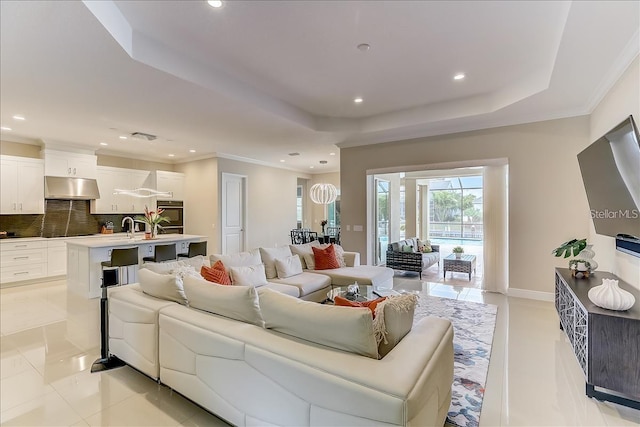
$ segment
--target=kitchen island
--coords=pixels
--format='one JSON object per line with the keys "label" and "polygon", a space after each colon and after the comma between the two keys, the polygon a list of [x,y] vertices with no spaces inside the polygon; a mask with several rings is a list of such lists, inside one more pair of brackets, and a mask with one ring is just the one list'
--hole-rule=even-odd
{"label": "kitchen island", "polygon": [[[139,264],[142,264],[142,257],[153,256],[156,245],[176,243],[176,253],[187,253],[189,242],[196,242],[205,240],[206,236],[178,234],[170,234],[160,235],[152,240],[145,240],[142,234],[136,235],[132,238],[119,234],[112,237],[89,238],[77,238],[67,242],[67,286],[70,291],[88,298],[96,298],[100,296],[101,292],[102,269],[101,262],[110,260],[112,249],[138,247]],[[137,282],[137,276],[138,266],[130,266],[122,269],[121,283],[132,283]]]}

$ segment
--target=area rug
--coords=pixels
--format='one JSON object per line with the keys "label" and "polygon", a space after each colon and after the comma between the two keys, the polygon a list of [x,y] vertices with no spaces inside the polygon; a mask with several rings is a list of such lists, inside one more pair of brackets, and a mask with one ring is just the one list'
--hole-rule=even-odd
{"label": "area rug", "polygon": [[447,419],[446,425],[465,427],[478,427],[479,422],[491,352],[497,312],[497,306],[494,305],[420,295],[414,318],[414,324],[425,316],[435,316],[450,320],[454,328],[454,378],[452,392],[452,400]]}

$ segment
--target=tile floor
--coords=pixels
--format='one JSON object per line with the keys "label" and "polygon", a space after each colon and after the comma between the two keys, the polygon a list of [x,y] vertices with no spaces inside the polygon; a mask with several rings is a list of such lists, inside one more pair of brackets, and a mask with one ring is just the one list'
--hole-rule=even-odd
{"label": "tile floor", "polygon": [[[135,426],[207,426],[226,425],[222,421],[163,386],[128,367],[95,374],[89,372],[90,365],[99,355],[99,333],[98,300],[86,300],[67,292],[64,280],[0,290],[0,425]],[[612,404],[594,401],[585,397],[583,377],[566,340],[558,328],[558,320],[552,303],[505,297],[497,294],[485,294],[473,288],[399,278],[395,279],[395,288],[425,292],[436,296],[495,304],[499,306],[497,324],[480,426],[619,426],[640,425],[640,412]]]}

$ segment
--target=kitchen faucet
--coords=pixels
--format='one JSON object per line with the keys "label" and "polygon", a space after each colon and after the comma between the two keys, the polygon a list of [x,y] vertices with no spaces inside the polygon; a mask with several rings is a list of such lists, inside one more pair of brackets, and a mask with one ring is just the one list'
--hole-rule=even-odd
{"label": "kitchen faucet", "polygon": [[124,228],[126,222],[128,221],[130,222],[130,226],[128,230],[127,231],[127,237],[130,238],[134,238],[135,230],[134,219],[128,216],[123,218],[122,223],[122,227]]}

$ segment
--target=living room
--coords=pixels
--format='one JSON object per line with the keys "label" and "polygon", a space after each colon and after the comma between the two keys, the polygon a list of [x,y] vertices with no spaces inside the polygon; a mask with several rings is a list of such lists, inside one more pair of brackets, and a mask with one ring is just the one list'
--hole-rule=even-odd
{"label": "living room", "polygon": [[[334,183],[340,192],[342,247],[360,254],[360,263],[367,266],[374,258],[369,180],[373,174],[493,166],[508,166],[508,232],[505,244],[485,259],[485,279],[498,293],[445,288],[449,291],[499,308],[479,425],[639,425],[640,411],[586,397],[584,393],[584,379],[553,308],[555,267],[567,267],[566,260],[552,257],[551,250],[570,238],[586,238],[594,248],[600,271],[610,272],[640,290],[640,258],[617,250],[614,237],[596,234],[576,155],[630,115],[640,122],[640,70],[637,2],[609,7],[606,2],[591,2],[592,6],[576,4],[563,9],[566,26],[601,25],[620,19],[621,35],[604,46],[593,46],[594,52],[610,51],[606,58],[612,61],[585,87],[566,87],[567,97],[578,91],[582,94],[576,104],[554,104],[546,98],[546,90],[561,94],[571,72],[586,72],[558,63],[556,71],[549,70],[544,88],[503,108],[498,105],[460,113],[471,119],[464,124],[445,111],[425,130],[407,118],[401,133],[392,136],[381,122],[359,123],[366,132],[340,141],[340,125],[332,132],[302,127],[291,110],[281,105],[268,114],[249,104],[265,106],[266,98],[248,96],[228,109],[238,112],[234,123],[223,107],[208,105],[199,87],[193,81],[180,87],[184,92],[176,106],[208,112],[195,119],[161,111],[168,98],[142,91],[129,98],[124,108],[134,119],[119,117],[119,124],[131,131],[180,119],[195,128],[195,121],[215,121],[215,138],[193,137],[201,144],[189,155],[188,132],[182,132],[184,139],[117,151],[119,129],[100,132],[116,139],[107,146],[97,145],[104,139],[95,137],[92,142],[99,166],[179,172],[184,174],[185,232],[207,239],[209,254],[224,253],[221,211],[223,175],[246,177],[246,249],[289,245],[291,229],[296,227],[296,190],[299,184]],[[31,329],[2,334],[2,423],[41,425],[200,425],[221,422],[209,413],[130,368],[92,375],[87,372],[99,342],[97,300],[83,301],[65,293],[63,279],[52,282],[38,281],[1,290],[3,319],[29,309],[35,318],[45,299],[55,305],[53,320]],[[95,16],[99,11],[89,12],[83,4],[47,7],[55,27],[37,5],[20,6],[3,4],[2,23],[2,127],[0,150],[1,155],[38,158],[43,143],[63,140],[81,151],[84,128],[65,140],[57,127],[45,121],[21,134],[21,123],[10,116],[24,113],[27,123],[44,116],[33,106],[16,103],[32,78],[28,74],[10,90],[16,68],[36,65],[22,58],[18,66],[4,65],[5,59],[21,56],[9,44],[21,33],[5,19],[61,31],[67,25],[60,15],[70,12],[88,32],[87,40],[101,40],[100,44],[85,47],[80,41],[69,50],[93,50],[106,61],[131,61]],[[94,335],[82,335],[82,351],[74,353],[62,344],[76,330],[61,323],[89,324]],[[325,214],[322,208],[307,201],[303,225],[318,232]],[[593,30],[582,32],[592,38],[584,44],[565,39],[561,48],[589,49],[601,32]],[[250,115],[251,131],[236,137],[231,132],[236,125],[240,129],[244,110]],[[536,102],[535,115],[518,114],[527,98]],[[135,109],[148,109],[161,118],[154,122],[136,114]],[[263,135],[265,142],[234,152],[246,139],[260,140]],[[143,86],[144,74],[136,69],[128,77]],[[602,22],[593,23],[586,19],[602,8]],[[69,85],[70,98],[89,89]],[[68,68],[48,60],[52,74]],[[371,43],[370,52],[351,46],[358,54],[374,53],[379,44]],[[179,146],[185,154],[169,159],[167,153]],[[163,82],[170,70],[156,71],[153,78]],[[31,373],[23,391],[15,391],[26,373]],[[93,95],[99,100],[104,94],[97,83]],[[286,116],[291,121],[282,127],[273,124]],[[24,45],[33,49],[43,35]],[[233,4],[225,4],[221,11],[233,12]],[[263,126],[264,135],[252,127],[258,122]],[[165,127],[160,139],[172,139]],[[41,102],[50,108],[52,102],[47,95]],[[291,6],[304,15],[304,5]],[[25,56],[32,57],[38,50],[26,50]],[[109,128],[106,120],[97,127]],[[192,97],[193,105],[182,105]],[[172,13],[181,7],[173,3]]]}

